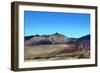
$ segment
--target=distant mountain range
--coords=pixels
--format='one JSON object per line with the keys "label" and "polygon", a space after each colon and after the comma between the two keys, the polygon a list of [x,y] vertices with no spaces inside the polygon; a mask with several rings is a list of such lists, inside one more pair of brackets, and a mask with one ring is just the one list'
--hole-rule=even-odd
{"label": "distant mountain range", "polygon": [[89,46],[90,42],[90,34],[83,36],[79,38],[69,38],[62,34],[58,33],[53,33],[55,34],[47,35],[39,35],[25,36],[24,39],[25,43],[23,44],[27,45],[31,45],[29,46],[33,45],[46,44],[83,44],[88,43]]}

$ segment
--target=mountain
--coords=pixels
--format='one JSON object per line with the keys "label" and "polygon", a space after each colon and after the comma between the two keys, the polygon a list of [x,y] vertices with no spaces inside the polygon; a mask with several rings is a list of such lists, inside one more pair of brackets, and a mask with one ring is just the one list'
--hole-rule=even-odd
{"label": "mountain", "polygon": [[33,35],[29,36],[25,36],[24,39],[27,40],[28,40],[34,37]]}
{"label": "mountain", "polygon": [[38,35],[26,36],[25,39],[25,45],[33,45],[46,44],[76,44],[89,43],[90,41],[90,35],[88,35],[75,39],[77,38],[69,38],[62,34],[58,33],[53,33],[55,34],[47,35]]}
{"label": "mountain", "polygon": [[79,45],[78,47],[83,49],[86,50],[86,49],[89,50],[90,48],[90,34],[85,36],[79,38],[78,40],[77,38],[77,41],[74,42]]}
{"label": "mountain", "polygon": [[60,37],[67,38],[65,35],[61,34],[56,32],[57,33],[51,34],[51,36],[56,37]]}
{"label": "mountain", "polygon": [[90,42],[90,35],[85,35],[87,36],[80,37],[79,40],[78,38],[76,42],[79,43],[83,43]]}
{"label": "mountain", "polygon": [[73,40],[69,38],[64,35],[57,33],[53,33],[55,34],[47,35],[38,35],[26,36],[25,39],[25,45],[32,45],[45,44],[65,44]]}

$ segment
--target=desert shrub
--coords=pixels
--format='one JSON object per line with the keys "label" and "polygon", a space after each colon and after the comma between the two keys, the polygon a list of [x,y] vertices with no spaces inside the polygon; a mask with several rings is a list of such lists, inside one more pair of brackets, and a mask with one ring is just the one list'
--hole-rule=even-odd
{"label": "desert shrub", "polygon": [[84,54],[80,54],[78,57],[79,59],[84,58]]}
{"label": "desert shrub", "polygon": [[41,57],[35,57],[32,59],[41,59]]}

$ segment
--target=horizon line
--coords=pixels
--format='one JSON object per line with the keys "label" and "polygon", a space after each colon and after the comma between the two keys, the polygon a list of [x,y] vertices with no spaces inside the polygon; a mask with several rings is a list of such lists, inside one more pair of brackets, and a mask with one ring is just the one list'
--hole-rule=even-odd
{"label": "horizon line", "polygon": [[[34,36],[39,35],[39,36],[46,35],[53,35],[51,34],[30,34],[32,35],[27,35],[25,36],[24,34],[24,37],[30,36]],[[67,36],[65,34],[57,33],[62,35],[63,35],[66,37],[75,38],[79,38],[87,35],[91,35],[89,34],[83,35],[79,37],[75,37]],[[56,34],[56,33],[52,33],[55,34]]]}

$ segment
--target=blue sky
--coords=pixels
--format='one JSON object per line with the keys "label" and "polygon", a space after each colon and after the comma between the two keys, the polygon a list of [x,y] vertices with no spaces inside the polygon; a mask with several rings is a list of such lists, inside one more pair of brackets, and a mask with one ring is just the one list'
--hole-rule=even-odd
{"label": "blue sky", "polygon": [[64,35],[68,37],[78,38],[85,35],[90,34],[90,14],[84,14],[68,13],[52,12],[44,12],[28,11],[24,11],[24,32],[25,36],[34,35],[38,34],[41,35],[45,34],[49,35],[47,34],[52,34],[57,32]]}

